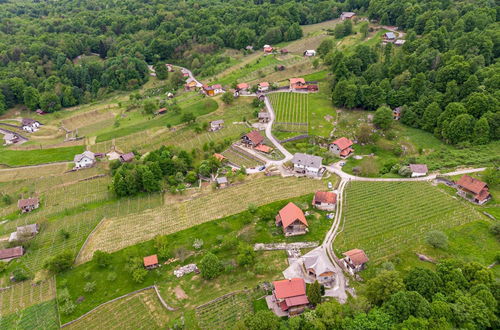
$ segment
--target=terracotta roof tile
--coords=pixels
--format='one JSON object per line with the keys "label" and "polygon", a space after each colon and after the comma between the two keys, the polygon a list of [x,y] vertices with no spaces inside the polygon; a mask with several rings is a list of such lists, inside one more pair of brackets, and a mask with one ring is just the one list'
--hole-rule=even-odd
{"label": "terracotta roof tile", "polygon": [[158,259],[157,255],[152,255],[150,256],[144,257],[144,266],[146,267],[158,264]]}
{"label": "terracotta roof tile", "polygon": [[285,228],[297,220],[298,220],[307,226],[308,226],[308,224],[304,214],[302,210],[297,206],[294,203],[290,202],[283,208],[279,211],[279,215],[281,219],[283,227]]}
{"label": "terracotta roof tile", "polygon": [[356,265],[360,265],[365,263],[369,261],[369,260],[364,251],[360,249],[354,249],[343,253],[343,255],[348,257],[351,259],[352,263]]}
{"label": "terracotta roof tile", "polygon": [[316,192],[314,197],[314,201],[320,202],[322,203],[335,204],[337,199],[337,195],[335,193],[331,192],[317,191],[319,192]]}
{"label": "terracotta roof tile", "polygon": [[352,146],[353,142],[350,139],[343,137],[340,138],[332,142],[332,144],[334,144],[338,146],[341,150],[343,150]]}
{"label": "terracotta roof tile", "polygon": [[463,175],[457,182],[457,185],[466,189],[476,194],[479,194],[483,188],[487,187],[486,183],[471,177],[467,175]]}
{"label": "terracotta roof tile", "polygon": [[274,285],[276,298],[280,299],[284,299],[299,296],[306,295],[306,286],[304,280],[301,278],[293,278],[291,279],[282,280],[278,281],[274,281],[273,284]]}

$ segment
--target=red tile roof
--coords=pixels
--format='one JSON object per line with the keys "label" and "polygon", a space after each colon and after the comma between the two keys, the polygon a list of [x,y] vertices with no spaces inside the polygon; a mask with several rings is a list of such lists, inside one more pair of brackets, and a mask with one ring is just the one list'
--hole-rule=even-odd
{"label": "red tile roof", "polygon": [[222,89],[222,85],[218,84],[215,84],[211,86],[213,87],[211,88],[216,89]]}
{"label": "red tile roof", "polygon": [[36,197],[32,198],[18,200],[18,208],[23,208],[29,206],[34,206],[39,203],[39,199]]}
{"label": "red tile roof", "polygon": [[269,82],[263,82],[259,83],[259,86],[262,87],[269,87],[269,85],[270,87]]}
{"label": "red tile roof", "polygon": [[345,148],[347,149],[343,149],[340,153],[341,156],[347,156],[351,153],[355,151],[351,148]]}
{"label": "red tile roof", "polygon": [[306,295],[303,295],[294,297],[287,298],[286,297],[285,302],[288,308],[291,307],[297,306],[304,305],[309,303],[308,299]]}
{"label": "red tile roof", "polygon": [[144,265],[145,267],[152,266],[158,264],[158,259],[157,255],[153,255],[145,257],[144,258]]}
{"label": "red tile roof", "polygon": [[365,263],[369,260],[364,251],[360,249],[353,249],[342,254],[345,256],[349,257],[354,265],[360,265]]}
{"label": "red tile roof", "polygon": [[350,139],[343,137],[340,138],[332,142],[332,144],[334,144],[338,146],[341,150],[348,148],[353,145],[353,143]]}
{"label": "red tile roof", "polygon": [[424,164],[410,164],[409,166],[411,171],[417,173],[427,173],[428,171],[428,169],[426,165]]}
{"label": "red tile roof", "polygon": [[337,199],[337,195],[335,193],[331,192],[317,191],[319,192],[316,192],[314,197],[314,201],[320,202],[322,203],[335,204]]}
{"label": "red tile roof", "polygon": [[272,282],[275,289],[275,295],[277,299],[284,299],[299,296],[306,295],[306,286],[304,280],[301,278],[291,278],[293,279],[288,279]]}
{"label": "red tile roof", "polygon": [[487,185],[486,183],[471,177],[467,175],[463,175],[457,182],[457,185],[470,191],[476,194],[479,194]]}
{"label": "red tile roof", "polygon": [[0,260],[14,258],[20,257],[24,254],[24,250],[22,246],[18,246],[18,247],[11,248],[0,250]]}
{"label": "red tile roof", "polygon": [[290,78],[289,80],[291,85],[296,84],[305,84],[305,79],[303,78]]}
{"label": "red tile roof", "polygon": [[302,210],[297,206],[294,203],[290,202],[283,208],[279,211],[279,216],[282,222],[282,226],[285,228],[297,220],[298,220],[307,226],[308,226],[308,224],[304,214]]}
{"label": "red tile roof", "polygon": [[227,158],[223,155],[218,153],[214,153],[213,156],[220,161],[222,161],[226,159]]}
{"label": "red tile roof", "polygon": [[474,197],[479,201],[483,201],[490,197],[490,194],[487,188],[484,189],[480,191],[480,193],[475,195]]}
{"label": "red tile roof", "polygon": [[124,154],[120,155],[120,159],[124,162],[128,162],[133,160],[135,158],[135,154],[132,152],[131,152]]}
{"label": "red tile roof", "polygon": [[264,138],[258,131],[252,131],[245,135],[254,145],[257,145],[263,142]]}
{"label": "red tile roof", "polygon": [[256,150],[266,153],[270,153],[272,150],[272,148],[266,145],[261,144],[257,146],[256,145],[255,150]]}
{"label": "red tile roof", "polygon": [[237,89],[247,89],[249,88],[249,84],[245,83],[241,83],[237,85]]}

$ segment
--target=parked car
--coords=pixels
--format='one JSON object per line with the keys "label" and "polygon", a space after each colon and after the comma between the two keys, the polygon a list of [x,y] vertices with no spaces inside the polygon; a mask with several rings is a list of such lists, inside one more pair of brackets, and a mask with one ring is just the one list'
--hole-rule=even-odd
{"label": "parked car", "polygon": [[262,166],[261,166],[257,169],[260,171],[261,171],[265,170],[266,166],[264,165]]}
{"label": "parked car", "polygon": [[328,182],[328,189],[333,189],[333,184],[330,182]]}

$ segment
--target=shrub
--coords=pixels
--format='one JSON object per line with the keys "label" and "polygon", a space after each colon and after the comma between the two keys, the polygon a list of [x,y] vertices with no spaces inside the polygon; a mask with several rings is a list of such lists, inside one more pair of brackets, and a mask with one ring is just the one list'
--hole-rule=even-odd
{"label": "shrub", "polygon": [[22,268],[17,268],[13,270],[12,274],[15,281],[23,281],[28,279],[29,277],[28,273]]}
{"label": "shrub", "polygon": [[238,252],[237,261],[239,266],[253,265],[255,261],[255,252],[252,247],[248,244],[241,242],[238,247]]}
{"label": "shrub", "polygon": [[223,269],[223,266],[218,257],[213,254],[209,252],[205,254],[205,255],[201,260],[199,266],[201,273],[202,277],[206,279],[212,279],[218,276],[219,276]]}
{"label": "shrub", "polygon": [[204,243],[202,239],[195,239],[193,244],[193,248],[195,248],[197,250],[201,249]]}
{"label": "shrub", "polygon": [[95,282],[86,282],[85,286],[84,287],[84,292],[89,293],[93,292],[94,290],[95,292],[96,284]]}
{"label": "shrub", "polygon": [[76,307],[76,305],[71,301],[69,300],[64,303],[60,305],[59,304],[59,309],[61,312],[61,313],[65,315],[69,315],[73,313]]}
{"label": "shrub", "polygon": [[115,281],[117,277],[116,273],[112,272],[108,274],[106,280],[107,278],[107,281],[111,282]]}
{"label": "shrub", "polygon": [[255,204],[251,203],[248,206],[248,212],[251,212],[249,213],[254,214],[257,210],[257,206]]}
{"label": "shrub", "polygon": [[495,224],[490,227],[490,231],[498,238],[496,239],[500,239],[500,223],[497,223]]}
{"label": "shrub", "polygon": [[111,261],[112,258],[110,253],[104,252],[105,251],[96,250],[93,255],[93,259],[97,264],[99,267],[104,268],[108,267],[110,265]]}
{"label": "shrub", "polygon": [[63,240],[67,240],[70,236],[70,233],[64,229],[60,229],[59,231],[59,235]]}
{"label": "shrub", "polygon": [[447,247],[448,243],[448,237],[443,232],[435,230],[436,231],[432,231],[427,234],[426,239],[427,243],[435,248],[438,248],[443,249]]}
{"label": "shrub", "polygon": [[147,274],[148,273],[146,269],[142,268],[136,268],[132,273],[132,278],[134,282],[138,283],[142,283],[144,280]]}
{"label": "shrub", "polygon": [[44,265],[44,268],[48,270],[50,272],[56,274],[60,273],[68,269],[72,266],[74,258],[73,253],[70,251],[66,251],[59,253],[59,254],[47,259]]}

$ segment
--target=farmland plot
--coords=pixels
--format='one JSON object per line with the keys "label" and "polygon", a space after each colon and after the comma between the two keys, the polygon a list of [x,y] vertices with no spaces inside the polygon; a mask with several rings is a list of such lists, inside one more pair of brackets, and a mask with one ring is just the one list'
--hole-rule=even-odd
{"label": "farmland plot", "polygon": [[114,119],[115,114],[108,109],[104,110],[95,110],[78,114],[74,116],[64,119],[62,123],[66,129],[71,130],[79,129],[87,126],[91,126],[103,121],[110,120]]}
{"label": "farmland plot", "polygon": [[251,291],[242,291],[225,295],[206,304],[197,307],[195,311],[198,324],[202,329],[224,329],[229,328],[235,324],[239,320],[245,317],[249,314],[253,313],[253,309],[252,300],[263,295],[262,291],[253,292]]}
{"label": "farmland plot", "polygon": [[41,303],[40,304],[34,305],[15,313],[10,314],[0,317],[0,329],[42,329],[46,330],[53,329],[59,329],[57,310],[55,299]]}
{"label": "farmland plot", "polygon": [[376,261],[407,249],[416,244],[422,242],[427,232],[434,230],[442,230],[480,219],[481,215],[468,204],[454,199],[427,183],[421,182],[353,182],[347,187],[345,196],[344,225],[343,230],[335,242],[336,251],[340,253],[349,249],[358,248],[365,250],[371,260]]}
{"label": "farmland plot", "polygon": [[4,290],[0,291],[0,316],[2,317],[10,314],[19,312],[31,306],[55,299],[56,291],[56,287],[54,277],[39,284],[35,284],[30,281],[25,281],[11,286]]}
{"label": "farmland plot", "polygon": [[164,235],[172,233],[206,222],[244,211],[250,203],[258,206],[267,204],[276,201],[304,195],[325,187],[324,181],[301,178],[264,177],[250,180],[244,183],[203,195],[194,199],[171,205],[166,205],[133,215],[105,219],[89,238],[87,243],[80,253],[77,263],[82,263],[91,259],[94,251],[98,249],[103,251],[112,252],[137,243],[151,239],[157,235]]}
{"label": "farmland plot", "polygon": [[168,318],[168,312],[161,303],[154,289],[148,289],[101,306],[81,319],[67,326],[68,329],[165,329]]}
{"label": "farmland plot", "polygon": [[262,165],[262,162],[258,162],[258,161],[243,154],[231,149],[227,149],[221,154],[224,155],[228,160],[228,161],[239,166],[243,166],[247,168],[252,168],[257,166]]}
{"label": "farmland plot", "polygon": [[23,168],[1,169],[0,172],[0,182],[5,182],[17,180],[23,180],[37,178],[54,175],[62,174],[67,169],[68,165],[66,164],[48,164],[39,166],[35,169],[28,167]]}
{"label": "farmland plot", "polygon": [[308,94],[298,93],[272,93],[269,97],[276,114],[276,120],[274,126],[275,129],[279,131],[287,132],[308,133]]}

